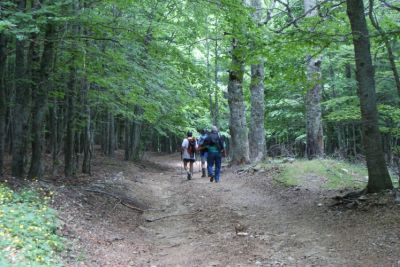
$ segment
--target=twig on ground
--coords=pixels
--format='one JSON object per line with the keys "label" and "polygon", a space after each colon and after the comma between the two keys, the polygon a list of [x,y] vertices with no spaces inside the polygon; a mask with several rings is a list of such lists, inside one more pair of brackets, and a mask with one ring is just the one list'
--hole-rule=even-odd
{"label": "twig on ground", "polygon": [[146,219],[147,222],[152,222],[168,218],[172,217],[183,216],[192,215],[196,215],[198,213],[203,211],[201,210],[197,210],[197,211],[190,213],[177,214],[173,214],[157,218],[153,219]]}
{"label": "twig on ground", "polygon": [[118,196],[114,195],[114,194],[99,190],[88,188],[86,188],[85,191],[97,193],[104,194],[108,196],[110,196],[120,201],[120,205],[121,204],[129,208],[137,211],[143,213],[145,210],[139,208],[123,202],[125,201]]}

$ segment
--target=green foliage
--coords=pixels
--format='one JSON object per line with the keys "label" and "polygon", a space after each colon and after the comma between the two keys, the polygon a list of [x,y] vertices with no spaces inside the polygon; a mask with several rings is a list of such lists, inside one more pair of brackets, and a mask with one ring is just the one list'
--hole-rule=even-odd
{"label": "green foliage", "polygon": [[283,166],[283,171],[279,173],[276,179],[290,186],[294,186],[297,185],[314,188],[338,189],[353,188],[363,188],[366,184],[367,170],[365,166],[347,163],[348,162],[326,159],[322,159],[320,160],[297,160],[292,163],[285,163]]}
{"label": "green foliage", "polygon": [[332,122],[338,123],[349,122],[360,122],[361,118],[359,103],[359,99],[355,96],[343,96],[341,97],[333,98],[324,102],[323,105],[325,108],[325,117],[327,121]]}
{"label": "green foliage", "polygon": [[0,266],[61,266],[61,261],[57,255],[63,248],[63,240],[56,233],[59,223],[55,211],[48,206],[49,196],[43,196],[43,194],[30,189],[24,189],[19,192],[12,191],[4,184],[0,184]]}

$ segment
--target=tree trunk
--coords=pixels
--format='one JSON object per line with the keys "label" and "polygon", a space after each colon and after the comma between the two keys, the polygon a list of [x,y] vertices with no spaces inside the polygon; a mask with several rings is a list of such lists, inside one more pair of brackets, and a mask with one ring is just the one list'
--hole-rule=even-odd
{"label": "tree trunk", "polygon": [[265,115],[264,94],[264,64],[262,63],[251,65],[251,82],[250,86],[251,98],[251,114],[249,142],[250,146],[250,155],[252,160],[256,162],[263,160],[266,151],[265,142],[264,113]]}
{"label": "tree trunk", "polygon": [[83,138],[83,153],[82,172],[91,175],[91,167],[92,149],[91,124],[92,126],[91,117],[91,110],[88,101],[88,91],[90,87],[87,81],[85,79],[84,86],[84,93],[83,91],[84,104],[86,119],[86,124],[84,129]]}
{"label": "tree trunk", "polygon": [[242,87],[244,71],[242,56],[240,54],[238,39],[232,39],[232,59],[229,72],[228,91],[228,100],[230,112],[230,133],[232,141],[231,146],[232,163],[237,164],[250,163],[249,154],[249,148],[247,127],[243,92]]}
{"label": "tree trunk", "polygon": [[6,101],[5,75],[7,66],[7,40],[4,34],[0,34],[0,178],[3,173],[3,163],[5,148],[5,141],[6,129],[5,125],[6,121],[6,114],[7,110]]}
{"label": "tree trunk", "polygon": [[213,119],[212,117],[213,124],[219,128],[219,100],[218,96],[219,90],[218,91],[219,85],[219,80],[218,75],[219,69],[218,58],[219,60],[218,49],[218,40],[215,40],[215,55],[214,69],[215,67],[214,76],[215,87],[214,90],[214,106]]}
{"label": "tree trunk", "polygon": [[115,147],[115,120],[113,115],[110,111],[108,114],[108,132],[107,137],[108,135],[107,146],[107,156],[114,157]]}
{"label": "tree trunk", "polygon": [[[24,165],[26,150],[26,140],[28,129],[29,108],[30,100],[30,87],[28,83],[27,68],[25,52],[26,52],[26,40],[16,38],[15,43],[15,95],[14,122],[12,143],[12,175],[15,177],[21,178],[25,175]],[[20,0],[18,3],[18,11],[25,12],[26,5],[25,0]]]}
{"label": "tree trunk", "polygon": [[124,125],[124,159],[126,160],[130,160],[131,158],[131,152],[130,147],[131,147],[130,129],[131,121],[127,118],[125,118]]}
{"label": "tree trunk", "polygon": [[57,115],[58,105],[56,100],[54,100],[52,105],[49,111],[50,115],[50,142],[52,157],[52,174],[56,176],[56,171],[59,164],[58,159],[59,148],[58,139],[58,134],[59,130],[58,129],[59,123]]}
{"label": "tree trunk", "polygon": [[55,26],[49,23],[46,29],[44,44],[39,73],[39,80],[36,89],[33,93],[33,103],[34,101],[32,124],[32,151],[31,164],[29,174],[30,178],[42,176],[42,154],[44,138],[43,127],[44,129],[44,121],[47,108],[47,102],[49,86],[49,79],[52,69],[52,64],[54,60],[54,44]]}
{"label": "tree trunk", "polygon": [[[323,146],[323,139],[322,116],[320,101],[321,81],[321,71],[320,67],[321,63],[321,59],[308,56],[307,61],[307,78],[309,83],[310,89],[307,90],[306,99],[306,148],[308,160],[322,155],[324,151]],[[315,0],[304,0],[304,4],[306,17],[312,17],[317,16],[317,9],[314,9],[318,2]]]}
{"label": "tree trunk", "polygon": [[363,136],[369,178],[368,181],[367,190],[371,193],[393,188],[384,157],[381,137],[378,126],[378,115],[376,103],[376,98],[374,72],[371,57],[369,35],[366,20],[364,14],[364,7],[363,0],[347,0],[347,13],[350,21],[353,38],[354,49],[355,53],[356,71],[356,79],[358,83],[358,94],[360,101],[360,105],[362,118]]}
{"label": "tree trunk", "polygon": [[[259,57],[257,60],[258,63],[251,65],[251,81],[250,85],[251,101],[251,106],[250,129],[249,135],[250,157],[254,162],[258,162],[264,159],[265,151],[266,151],[265,142],[264,113],[265,115],[264,92],[264,64],[263,59]],[[252,15],[255,24],[261,23],[262,18],[261,14],[262,8],[262,4],[261,0],[251,0],[249,5],[255,9]]]}
{"label": "tree trunk", "polygon": [[136,121],[133,121],[131,129],[131,152],[132,150],[131,156],[131,160],[138,160],[140,157],[140,149],[141,129],[141,124],[140,122],[135,120]]}
{"label": "tree trunk", "polygon": [[375,17],[373,13],[374,4],[374,0],[369,0],[369,17],[373,26],[379,33],[385,45],[387,51],[388,57],[389,62],[392,70],[396,86],[398,95],[400,96],[400,79],[399,74],[396,67],[395,58],[392,47],[389,41],[389,39],[386,33],[380,26],[378,21]]}
{"label": "tree trunk", "polygon": [[75,105],[76,83],[76,72],[75,61],[73,58],[69,71],[69,76],[70,75],[68,84],[67,89],[65,101],[66,103],[66,118],[65,116],[66,124],[66,129],[64,141],[64,162],[65,166],[64,169],[64,173],[66,177],[70,177],[75,175],[74,147],[74,142],[75,142],[74,138],[75,134],[74,128],[75,124]]}

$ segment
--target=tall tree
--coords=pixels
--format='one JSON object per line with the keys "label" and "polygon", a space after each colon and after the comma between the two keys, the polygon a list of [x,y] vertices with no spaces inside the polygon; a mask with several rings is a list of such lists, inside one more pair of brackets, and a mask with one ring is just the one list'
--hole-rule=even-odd
{"label": "tall tree", "polygon": [[7,40],[4,34],[0,33],[0,178],[3,173],[3,166],[5,139],[5,125],[7,106],[6,99],[5,76],[7,65]]}
{"label": "tall tree", "polygon": [[42,154],[44,142],[44,123],[47,107],[47,102],[49,87],[49,80],[51,72],[53,68],[54,55],[55,27],[50,20],[46,26],[42,56],[41,55],[40,67],[37,74],[38,78],[35,85],[35,89],[33,92],[32,132],[32,149],[31,164],[29,172],[29,178],[38,177],[42,175]]}
{"label": "tall tree", "polygon": [[[24,164],[26,152],[26,137],[28,133],[28,124],[30,101],[31,88],[29,85],[29,79],[27,70],[26,53],[26,36],[17,36],[15,43],[15,68],[14,72],[15,78],[15,102],[13,123],[14,122],[12,143],[12,176],[22,178],[25,173],[24,168]],[[18,11],[22,13],[26,11],[26,0],[18,0],[17,5]],[[20,26],[22,27],[22,21]]]}
{"label": "tall tree", "polygon": [[[251,102],[250,128],[249,135],[250,157],[252,161],[256,162],[261,161],[264,157],[266,145],[265,142],[265,132],[264,123],[265,117],[264,88],[264,61],[261,56],[257,56],[256,63],[251,65],[251,80],[250,84]],[[249,4],[254,10],[252,14],[253,21],[258,27],[262,22],[262,12],[263,8],[261,0],[251,0]],[[251,45],[256,49],[256,44]]]}
{"label": "tall tree", "polygon": [[[323,145],[323,139],[322,116],[320,100],[321,100],[321,58],[309,55],[307,58],[307,72],[308,88],[306,95],[306,150],[308,159],[312,159],[323,154],[324,150]],[[305,17],[314,17],[318,15],[316,6],[317,4],[317,0],[304,0]]]}
{"label": "tall tree", "polygon": [[371,57],[369,34],[364,13],[365,12],[363,0],[347,0],[347,13],[350,21],[353,39],[356,68],[356,78],[358,85],[358,94],[360,101],[360,106],[362,119],[363,139],[365,150],[369,178],[368,181],[367,190],[371,193],[393,188],[392,182],[385,161],[382,147],[381,136],[378,126],[378,115],[376,101],[374,70]]}
{"label": "tall tree", "polygon": [[238,38],[232,38],[231,59],[231,63],[229,71],[228,90],[228,100],[230,112],[230,117],[229,124],[231,139],[231,149],[232,163],[237,164],[241,164],[250,162],[249,153],[248,130],[247,130],[245,106],[243,92],[244,61],[241,47]]}

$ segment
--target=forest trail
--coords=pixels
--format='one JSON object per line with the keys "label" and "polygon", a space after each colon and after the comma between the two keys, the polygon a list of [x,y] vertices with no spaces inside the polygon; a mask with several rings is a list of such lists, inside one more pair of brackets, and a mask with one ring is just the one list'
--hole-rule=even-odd
{"label": "forest trail", "polygon": [[[239,175],[236,169],[223,169],[221,184],[212,183],[202,177],[196,164],[194,178],[189,182],[182,172],[178,156],[151,154],[146,164],[135,165],[126,162],[114,161],[101,162],[96,168],[113,166],[115,172],[104,174],[117,184],[121,184],[131,197],[137,199],[137,205],[150,210],[141,214],[119,204],[118,200],[83,190],[88,184],[70,186],[58,191],[56,197],[64,224],[62,234],[73,241],[73,248],[64,257],[67,266],[398,266],[400,262],[399,228],[398,216],[389,219],[377,210],[359,211],[327,208],[328,198],[338,192],[326,192],[302,188],[285,188],[274,183],[269,172]],[[235,223],[245,225],[244,236],[236,235]]]}

